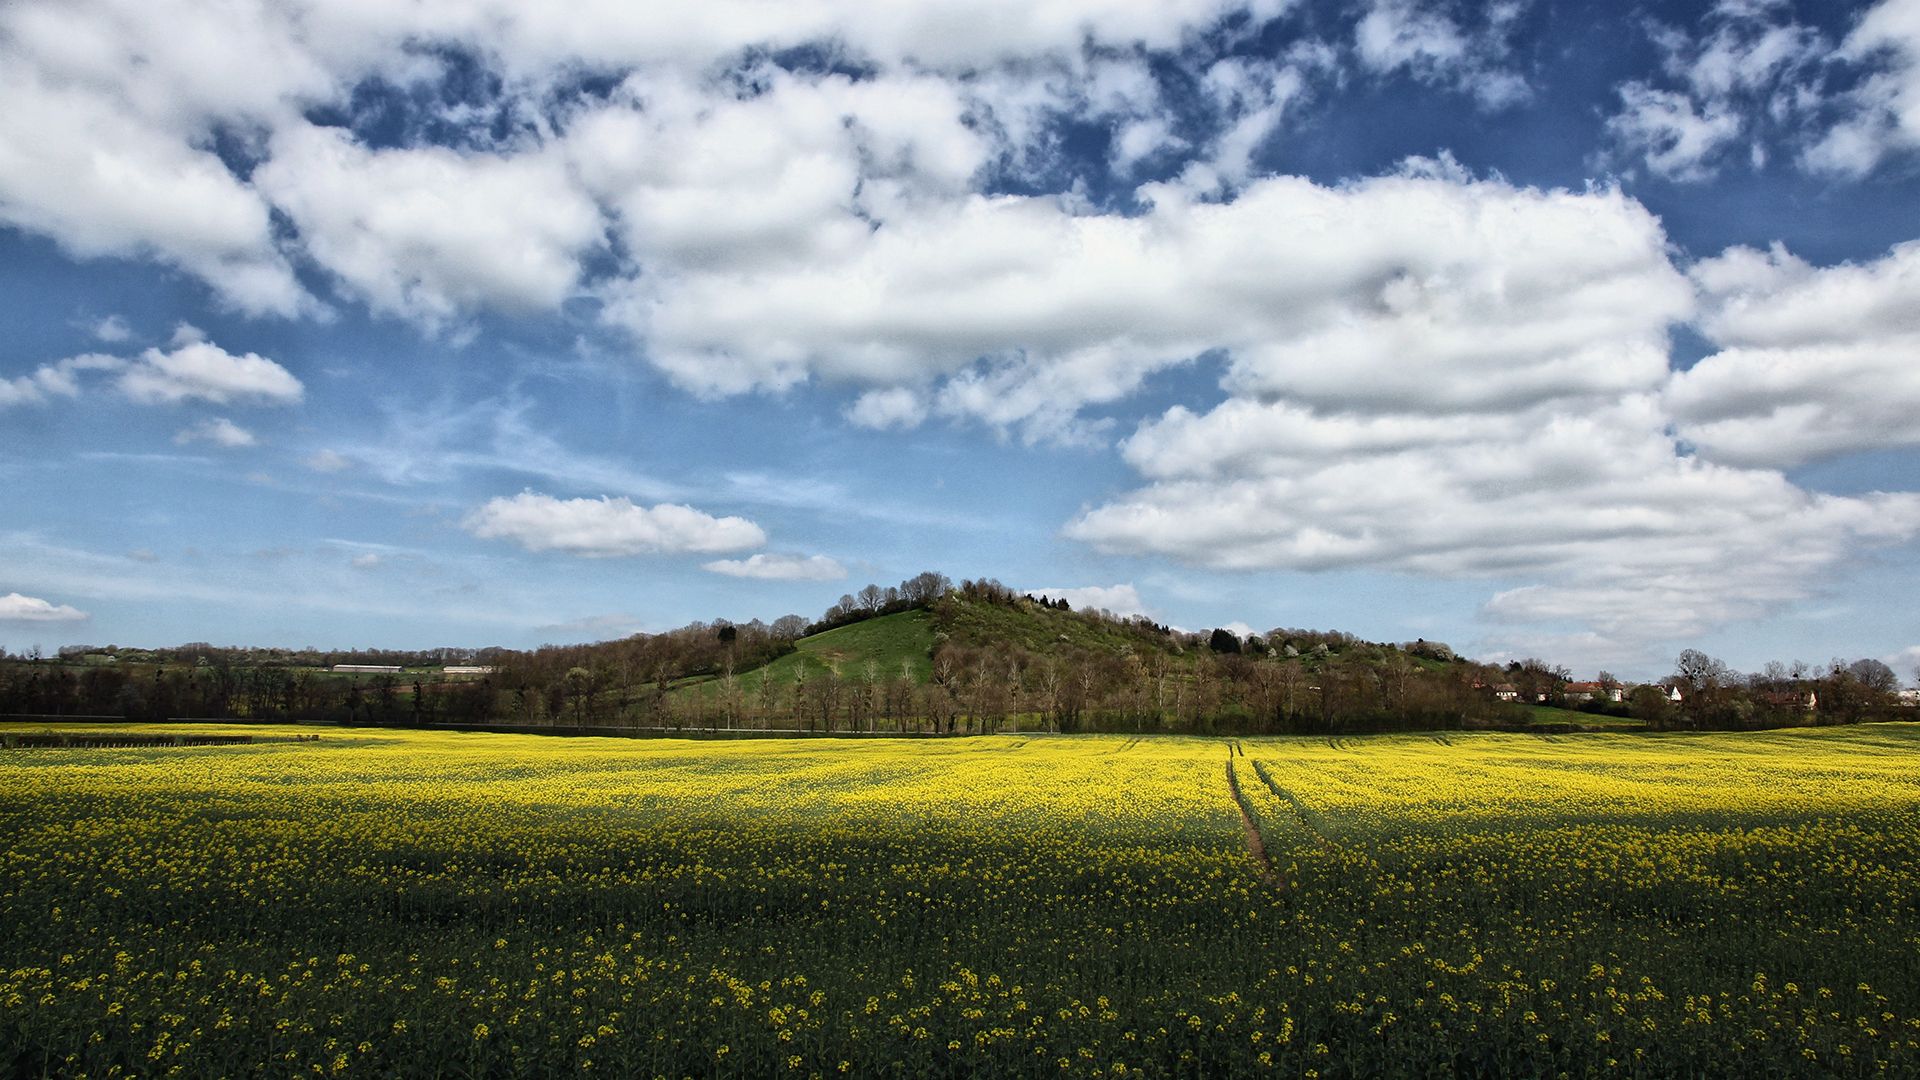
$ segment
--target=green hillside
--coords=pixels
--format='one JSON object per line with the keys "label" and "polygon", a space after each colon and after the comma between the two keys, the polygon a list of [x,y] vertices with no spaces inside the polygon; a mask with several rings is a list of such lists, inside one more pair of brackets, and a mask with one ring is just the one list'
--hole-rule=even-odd
{"label": "green hillside", "polygon": [[1047,654],[1067,648],[1109,653],[1174,648],[1169,639],[1083,614],[1059,610],[1020,600],[1008,605],[971,600],[955,596],[942,603],[936,629],[947,634],[954,644],[971,647],[988,646],[997,648],[1018,647],[1036,654]]}
{"label": "green hillside", "polygon": [[[933,618],[928,611],[916,609],[868,619],[798,640],[795,651],[751,672],[740,672],[740,677],[757,685],[762,677],[783,686],[792,684],[803,670],[809,678],[837,671],[844,679],[860,676],[870,661],[879,679],[899,678],[905,666],[914,682],[923,683],[929,680],[934,639]],[[672,691],[676,694],[710,694],[716,691],[719,679],[709,676],[685,681]]]}

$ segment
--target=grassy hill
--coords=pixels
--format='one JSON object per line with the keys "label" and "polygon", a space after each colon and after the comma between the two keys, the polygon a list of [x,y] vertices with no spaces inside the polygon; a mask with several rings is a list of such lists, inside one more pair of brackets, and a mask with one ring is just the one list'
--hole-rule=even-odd
{"label": "grassy hill", "polygon": [[[870,661],[881,679],[899,678],[904,666],[916,683],[929,680],[931,669],[930,655],[935,642],[932,613],[916,609],[887,615],[831,629],[796,641],[796,650],[752,672],[741,672],[741,677],[757,683],[762,677],[782,686],[791,685],[803,670],[809,678],[835,671],[845,678],[857,677]],[[683,681],[671,692],[675,694],[714,694],[719,678],[705,676]]]}
{"label": "grassy hill", "polygon": [[[781,688],[790,687],[803,671],[809,680],[837,671],[842,679],[856,679],[869,669],[881,680],[893,680],[905,672],[916,684],[931,681],[931,653],[942,640],[963,649],[1002,652],[1020,650],[1034,656],[1192,654],[1206,649],[1146,626],[1113,622],[1088,614],[1061,610],[1020,598],[997,601],[971,597],[956,590],[931,608],[900,611],[841,626],[797,640],[795,650],[758,668],[737,671],[744,692],[756,693],[762,678]],[[1332,652],[1309,650],[1298,660],[1310,676],[1332,668],[1373,668],[1396,660],[1428,673],[1446,670],[1447,663],[1407,654],[1388,646],[1349,641]],[[675,682],[668,693],[682,699],[717,695],[721,679],[715,675],[698,675]],[[1178,683],[1188,677],[1181,669],[1171,677]]]}
{"label": "grassy hill", "polygon": [[792,682],[795,673],[804,668],[810,676],[836,670],[844,677],[853,677],[870,661],[881,678],[899,677],[905,664],[915,682],[924,682],[930,677],[930,655],[935,641],[932,615],[924,610],[910,610],[842,626],[798,641],[797,651],[767,665],[768,676],[782,682]]}
{"label": "grassy hill", "polygon": [[1009,605],[953,598],[942,605],[938,628],[960,646],[1020,647],[1038,655],[1066,648],[1115,653],[1147,647],[1170,647],[1162,637],[1137,633],[1129,628],[1070,611],[1062,611],[1019,600]]}

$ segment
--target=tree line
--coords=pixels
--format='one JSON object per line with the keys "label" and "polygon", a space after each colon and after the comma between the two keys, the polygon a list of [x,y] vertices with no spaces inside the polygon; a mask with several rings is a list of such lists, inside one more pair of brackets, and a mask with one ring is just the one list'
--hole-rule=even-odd
{"label": "tree line", "polygon": [[[1189,634],[1140,616],[1074,609],[1062,598],[1019,593],[991,579],[952,581],[930,570],[889,587],[870,585],[843,596],[815,620],[789,614],[771,622],[718,620],[606,642],[512,650],[232,650],[198,643],[165,650],[63,649],[64,664],[0,659],[0,713],[119,716],[136,719],[191,717],[413,725],[763,729],[952,734],[1011,730],[1306,734],[1525,725],[1536,703],[1631,719],[1661,730],[1733,729],[1842,722],[1899,714],[1898,678],[1879,660],[1769,666],[1745,676],[1695,649],[1682,653],[1672,677],[1631,688],[1603,671],[1597,683],[1575,684],[1568,670],[1531,658],[1497,666],[1467,661],[1441,642],[1376,643],[1339,631],[1282,628],[1244,637],[1223,629]],[[774,669],[804,636],[914,609],[930,613],[934,633],[929,652],[889,670],[873,659]],[[323,665],[481,663],[493,669],[477,678],[423,672],[345,677]]]}

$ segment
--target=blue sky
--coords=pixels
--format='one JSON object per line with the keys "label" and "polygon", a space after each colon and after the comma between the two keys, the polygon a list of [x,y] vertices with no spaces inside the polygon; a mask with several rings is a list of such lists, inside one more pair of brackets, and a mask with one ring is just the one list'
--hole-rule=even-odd
{"label": "blue sky", "polygon": [[816,615],[842,593],[933,567],[1185,625],[1341,627],[1371,639],[1439,638],[1481,658],[1538,655],[1582,670],[1657,676],[1682,646],[1702,646],[1744,669],[1772,660],[1883,657],[1909,677],[1920,654],[1912,594],[1920,558],[1920,0],[1620,4],[1512,1],[900,3],[876,12],[837,0],[558,12],[495,0],[388,4],[20,2],[0,21],[0,645],[227,643],[413,646],[593,640],[702,619]]}

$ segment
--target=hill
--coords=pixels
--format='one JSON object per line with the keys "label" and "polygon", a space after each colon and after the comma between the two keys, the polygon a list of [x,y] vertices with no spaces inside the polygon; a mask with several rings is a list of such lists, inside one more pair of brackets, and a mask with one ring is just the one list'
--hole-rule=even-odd
{"label": "hill", "polygon": [[[904,675],[914,684],[924,684],[931,676],[931,656],[936,643],[932,613],[924,609],[910,609],[843,625],[797,640],[792,651],[760,666],[735,673],[756,687],[762,679],[784,689],[799,681],[835,674],[846,679],[858,678],[870,670],[877,680],[892,680]],[[680,681],[671,692],[677,698],[710,697],[718,693],[723,676],[708,674]]]}
{"label": "hill", "polygon": [[1090,613],[1061,609],[1021,597],[977,597],[958,591],[935,604],[933,611],[936,631],[957,646],[1003,650],[1017,648],[1038,655],[1077,650],[1117,656],[1143,652],[1178,652],[1181,647],[1173,635],[1147,622],[1121,622]]}

